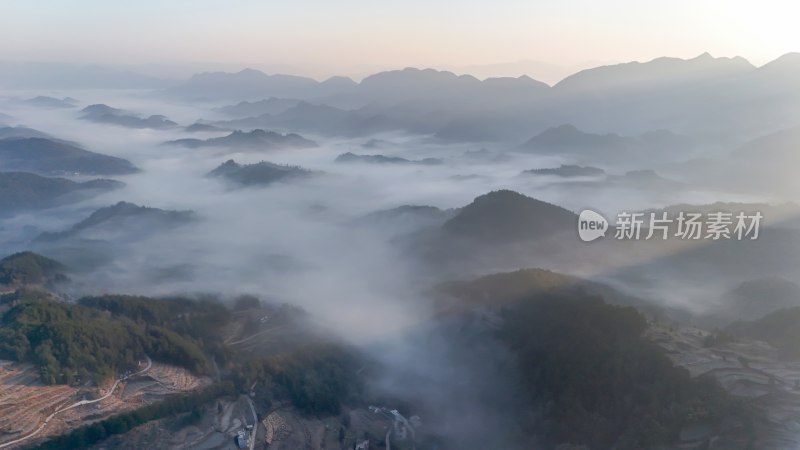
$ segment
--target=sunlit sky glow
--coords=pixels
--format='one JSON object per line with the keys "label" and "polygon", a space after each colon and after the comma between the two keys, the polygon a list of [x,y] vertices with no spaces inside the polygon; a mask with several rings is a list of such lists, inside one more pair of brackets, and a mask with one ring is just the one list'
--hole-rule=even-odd
{"label": "sunlit sky glow", "polygon": [[100,0],[7,0],[0,2],[0,61],[48,61],[136,65],[153,64],[214,63],[247,66],[281,66],[322,73],[353,73],[374,68],[415,66],[452,67],[532,60],[563,66],[575,66],[597,61],[647,60],[660,56],[692,57],[707,51],[716,56],[743,56],[758,66],[790,51],[800,51],[800,28],[796,24],[800,5],[786,0],[741,1],[707,0],[638,1],[634,0],[490,1],[464,0],[385,0],[301,0],[281,2],[258,0],[141,0],[130,2]]}

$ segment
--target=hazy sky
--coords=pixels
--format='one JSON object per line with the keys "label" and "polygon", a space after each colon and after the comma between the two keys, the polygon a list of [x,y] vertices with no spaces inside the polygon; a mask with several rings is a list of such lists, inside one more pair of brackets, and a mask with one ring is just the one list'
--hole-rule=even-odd
{"label": "hazy sky", "polygon": [[800,28],[796,24],[800,9],[796,2],[785,0],[742,1],[738,0],[681,0],[659,1],[637,0],[486,1],[470,0],[297,0],[280,2],[260,0],[148,0],[126,1],[90,0],[1,0],[0,5],[0,60],[29,61],[69,61],[122,64],[224,63],[237,65],[303,67],[341,73],[352,73],[375,67],[427,66],[451,67],[533,60],[568,66],[581,65],[591,61],[647,60],[659,56],[692,57],[707,51],[718,57],[740,55],[759,65],[790,51],[800,51]]}

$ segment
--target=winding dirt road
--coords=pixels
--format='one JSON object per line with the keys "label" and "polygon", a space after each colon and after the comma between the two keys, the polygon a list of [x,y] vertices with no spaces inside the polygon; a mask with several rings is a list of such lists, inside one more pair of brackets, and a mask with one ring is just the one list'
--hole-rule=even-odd
{"label": "winding dirt road", "polygon": [[147,366],[142,370],[131,374],[115,381],[110,390],[103,396],[93,400],[82,400],[67,406],[58,409],[48,416],[40,426],[36,430],[29,434],[15,440],[0,444],[0,449],[21,443],[35,436],[41,432],[55,416],[63,412],[77,407],[102,401],[111,396],[114,392],[120,383],[132,377],[137,376],[149,370],[152,365],[152,361],[149,356],[145,355],[147,359]]}

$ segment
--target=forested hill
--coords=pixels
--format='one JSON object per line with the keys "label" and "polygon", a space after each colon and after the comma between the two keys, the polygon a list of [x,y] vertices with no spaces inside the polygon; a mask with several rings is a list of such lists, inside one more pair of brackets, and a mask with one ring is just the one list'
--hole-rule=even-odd
{"label": "forested hill", "polygon": [[[637,449],[650,448],[669,448],[679,442],[681,433],[693,427],[702,427],[724,435],[723,423],[747,423],[748,413],[711,378],[691,378],[688,371],[675,365],[661,349],[646,338],[647,320],[626,297],[616,297],[612,289],[577,278],[542,270],[527,270],[510,273],[491,275],[469,281],[446,283],[437,291],[448,298],[437,320],[443,323],[457,323],[448,337],[456,344],[468,349],[489,334],[503,347],[496,354],[512,353],[522,405],[512,407],[520,435],[537,438],[547,449],[564,444],[593,448]],[[480,361],[502,367],[503,359]],[[628,304],[623,306],[606,303],[606,294],[610,302]]]}
{"label": "forested hill", "polygon": [[47,384],[84,382],[91,380],[98,383],[134,367],[146,355],[157,361],[178,365],[200,375],[210,373],[211,367],[207,354],[214,354],[222,346],[217,331],[230,318],[226,308],[218,302],[183,299],[165,300],[133,297],[113,296],[84,298],[77,304],[68,304],[55,300],[44,291],[19,290],[3,297],[0,306],[0,358],[33,363],[39,367],[42,381]]}
{"label": "forested hill", "polygon": [[27,285],[43,285],[67,280],[65,273],[66,268],[59,262],[41,255],[28,251],[26,251],[7,256],[0,261],[0,287],[8,289],[13,289]]}
{"label": "forested hill", "polygon": [[675,366],[664,353],[642,336],[647,325],[644,317],[633,308],[608,305],[599,297],[544,294],[523,300],[502,313],[504,321],[499,334],[516,355],[519,372],[522,376],[524,392],[534,409],[542,411],[542,416],[528,415],[523,424],[530,432],[554,444],[567,442],[597,448],[637,449],[653,448],[678,442],[681,431],[691,426],[717,427],[726,418],[735,414],[734,402],[712,379],[691,379],[687,370]]}

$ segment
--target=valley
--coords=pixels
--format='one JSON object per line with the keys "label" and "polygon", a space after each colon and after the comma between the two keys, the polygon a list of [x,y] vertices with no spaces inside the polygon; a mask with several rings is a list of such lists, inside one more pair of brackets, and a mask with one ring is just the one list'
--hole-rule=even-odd
{"label": "valley", "polygon": [[[689,35],[664,37],[707,22],[675,19],[687,5],[673,5],[616,29],[613,42],[603,38],[617,18],[649,12],[652,5],[587,5],[549,17],[563,5],[444,6],[403,4],[404,14],[390,14],[387,5],[306,5],[206,1],[163,5],[146,1],[134,4],[49,5],[0,4],[8,45],[0,50],[0,449],[19,450],[795,450],[800,447],[800,185],[796,174],[800,108],[800,55],[783,46],[740,45],[750,59],[720,50],[727,39],[685,47]],[[587,62],[557,69],[529,63],[488,64],[522,48],[558,53],[565,42],[580,46]],[[734,15],[692,6],[689,17],[704,11],[713,17],[697,36],[728,26]],[[22,61],[46,40],[58,62]],[[732,36],[751,36],[745,24],[768,14],[747,13]],[[93,48],[113,62],[85,63],[83,48]],[[485,65],[454,61],[483,54]],[[523,67],[562,75],[547,80]],[[617,53],[604,50],[637,44],[641,49]],[[567,32],[583,38],[550,40]],[[433,50],[450,45],[446,59]],[[370,54],[363,66],[349,63]],[[348,41],[335,51],[328,43]]]}

